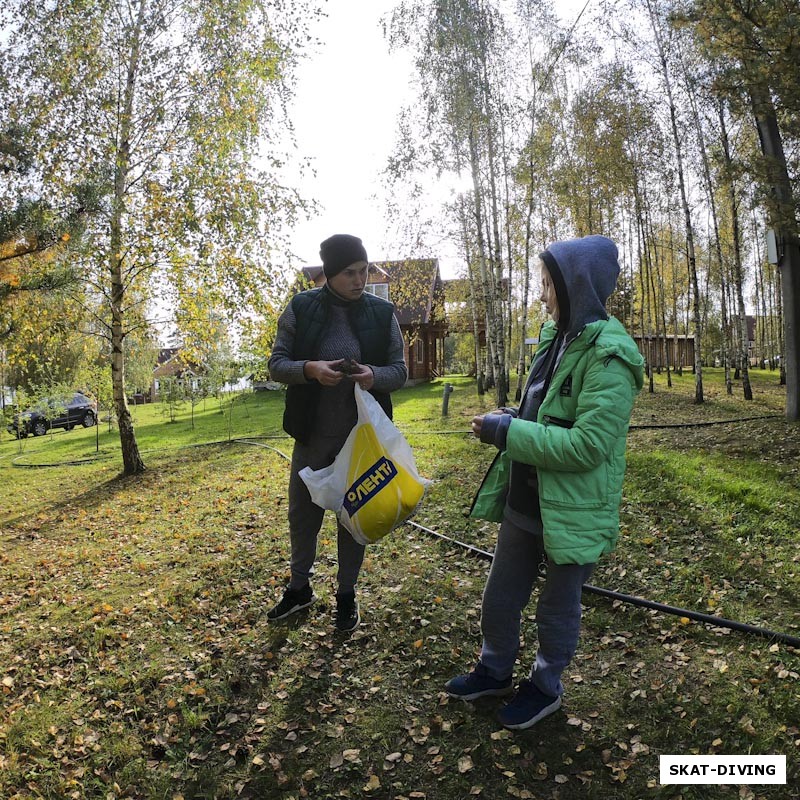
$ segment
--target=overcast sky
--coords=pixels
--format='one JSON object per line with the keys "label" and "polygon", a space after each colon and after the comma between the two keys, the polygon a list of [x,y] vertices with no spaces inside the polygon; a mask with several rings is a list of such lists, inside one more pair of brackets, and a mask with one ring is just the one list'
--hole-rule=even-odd
{"label": "overcast sky", "polygon": [[[290,266],[319,263],[319,242],[335,233],[350,233],[362,237],[371,261],[388,260],[399,256],[387,239],[380,176],[394,145],[398,114],[415,99],[411,83],[414,71],[409,52],[388,52],[380,22],[397,4],[397,0],[327,0],[324,7],[327,16],[321,17],[310,33],[320,42],[298,68],[294,102],[290,108],[299,153],[310,158],[317,175],[309,174],[300,187],[303,195],[320,203],[318,214],[294,227],[291,238],[292,249],[298,260]],[[454,277],[458,253],[443,242],[439,257],[444,277]],[[583,0],[556,0],[557,11],[569,19],[583,7]],[[449,190],[441,190],[442,199]]]}
{"label": "overcast sky", "polygon": [[410,101],[412,66],[409,54],[389,53],[380,26],[380,19],[394,7],[396,0],[370,0],[363,2],[348,0],[327,0],[324,6],[327,16],[321,18],[311,33],[321,42],[298,68],[294,102],[290,109],[299,154],[310,159],[316,175],[309,174],[302,184],[302,193],[320,204],[319,213],[311,219],[296,226],[291,239],[293,250],[303,264],[319,264],[319,242],[335,233],[351,233],[362,238],[371,261],[391,258],[393,254],[382,248],[385,228],[382,205],[373,197],[380,192],[380,176],[392,148],[396,122],[402,106]]}

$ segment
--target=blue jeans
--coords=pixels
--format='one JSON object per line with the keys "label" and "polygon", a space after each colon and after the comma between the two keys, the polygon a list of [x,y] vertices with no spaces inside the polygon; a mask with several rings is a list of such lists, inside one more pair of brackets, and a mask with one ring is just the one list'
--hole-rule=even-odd
{"label": "blue jeans", "polygon": [[[500,527],[497,544],[483,596],[481,626],[483,640],[480,661],[493,677],[503,681],[512,674],[520,643],[521,616],[530,599],[544,556],[541,521],[537,531],[524,530],[505,518]],[[556,696],[563,694],[561,675],[574,655],[579,638],[581,615],[581,588],[591,575],[595,565],[559,565],[548,561],[536,608],[538,649],[530,677],[535,686],[547,695]]]}

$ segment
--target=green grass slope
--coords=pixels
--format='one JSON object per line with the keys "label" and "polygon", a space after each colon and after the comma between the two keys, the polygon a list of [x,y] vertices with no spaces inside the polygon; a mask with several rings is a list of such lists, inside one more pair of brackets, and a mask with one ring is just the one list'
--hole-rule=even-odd
{"label": "green grass slope", "polygon": [[[214,401],[169,423],[157,405],[135,407],[137,436],[149,469],[139,477],[123,478],[116,435],[104,426],[18,442],[5,435],[0,445],[0,798],[27,798],[381,798],[451,800],[470,798],[775,798],[800,798],[800,653],[788,645],[587,595],[580,651],[567,674],[564,709],[523,734],[504,732],[494,718],[495,700],[468,704],[448,699],[442,685],[473,663],[478,651],[480,599],[488,563],[408,525],[368,551],[360,587],[363,624],[351,637],[334,634],[335,527],[329,514],[321,533],[315,587],[321,602],[286,625],[268,624],[265,614],[284,586],[288,553],[286,492],[291,441],[281,437],[282,392],[241,396],[221,409]],[[782,419],[783,395],[774,373],[754,372],[755,401],[726,395],[718,371],[706,372],[706,405],[693,405],[693,376],[656,377],[656,392],[639,397],[631,433],[619,549],[599,566],[591,582],[598,586],[799,636],[800,538],[798,534],[800,427]],[[447,377],[454,386],[448,418],[441,417],[442,380],[395,394],[396,420],[415,450],[420,472],[433,481],[415,522],[481,549],[492,550],[497,527],[464,516],[492,453],[467,434],[472,413],[494,407],[465,377]],[[659,786],[659,754],[786,754],[790,776],[787,786]],[[526,613],[517,677],[525,675],[536,651],[533,606]]]}

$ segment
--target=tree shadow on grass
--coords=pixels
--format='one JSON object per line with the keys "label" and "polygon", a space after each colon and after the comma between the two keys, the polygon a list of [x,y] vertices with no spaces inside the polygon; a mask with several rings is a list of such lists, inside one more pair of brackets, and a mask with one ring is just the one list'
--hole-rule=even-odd
{"label": "tree shadow on grass", "polygon": [[[21,508],[19,514],[6,520],[5,525],[10,528],[23,523],[34,515],[41,515],[58,517],[65,512],[74,512],[76,508],[89,511],[111,500],[119,494],[128,491],[145,492],[159,478],[160,470],[153,469],[139,475],[131,476],[117,475],[84,491],[78,491],[74,494],[62,499],[55,500],[44,506],[35,509]],[[42,533],[59,526],[59,519],[54,519],[48,524],[37,527],[38,532]],[[56,479],[60,482],[64,481],[64,477]],[[21,534],[15,538],[24,538]]]}
{"label": "tree shadow on grass", "polygon": [[[241,775],[231,796],[242,798],[283,797],[285,792],[295,791],[312,765],[319,771],[324,741],[334,739],[336,731],[345,729],[347,709],[358,701],[341,687],[348,681],[347,666],[350,659],[358,658],[369,645],[370,637],[334,632],[328,604],[321,601],[285,620],[269,624],[270,635],[265,638],[261,659],[251,660],[235,656],[226,664],[231,700],[230,708],[238,710],[237,730],[226,731],[227,738],[253,744],[247,750],[240,748],[233,756],[237,764],[226,763],[218,748],[211,751],[201,767],[183,787],[184,796],[193,800],[229,796],[219,792],[220,778],[227,771]],[[230,709],[222,708],[208,724],[219,736],[223,731]],[[342,775],[342,789],[351,785],[353,774]],[[297,632],[303,632],[304,640],[296,641]]]}
{"label": "tree shadow on grass", "polygon": [[[155,460],[155,465],[149,467],[142,473],[130,476],[119,473],[92,485],[89,489],[80,490],[86,478],[75,478],[75,493],[48,502],[44,497],[42,506],[20,506],[17,515],[6,519],[3,523],[9,533],[15,526],[22,526],[35,520],[36,524],[27,526],[15,536],[9,535],[6,540],[33,538],[39,538],[62,528],[64,517],[73,517],[78,509],[88,514],[104,505],[113,503],[119,498],[129,495],[138,501],[149,493],[165,492],[164,478],[175,478],[184,465],[176,460],[174,451],[170,451],[166,460]],[[203,452],[202,465],[196,458],[191,463],[197,467],[202,467],[205,475],[216,468],[210,450],[206,447],[192,452]],[[53,479],[60,487],[69,486],[72,479],[69,471],[54,473]],[[224,451],[228,450],[228,442],[217,445]],[[120,513],[124,512],[126,508],[119,506]],[[218,471],[224,471],[228,467],[223,467]]]}

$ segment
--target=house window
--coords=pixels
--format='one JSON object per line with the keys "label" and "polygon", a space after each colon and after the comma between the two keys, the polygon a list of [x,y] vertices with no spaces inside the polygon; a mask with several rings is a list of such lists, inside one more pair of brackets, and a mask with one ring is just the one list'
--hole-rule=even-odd
{"label": "house window", "polygon": [[415,359],[416,363],[421,364],[424,362],[424,345],[422,340],[418,339],[416,343],[416,352]]}
{"label": "house window", "polygon": [[389,297],[389,288],[388,283],[371,283],[373,284],[366,284],[365,291],[388,301]]}

